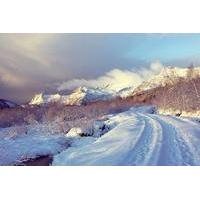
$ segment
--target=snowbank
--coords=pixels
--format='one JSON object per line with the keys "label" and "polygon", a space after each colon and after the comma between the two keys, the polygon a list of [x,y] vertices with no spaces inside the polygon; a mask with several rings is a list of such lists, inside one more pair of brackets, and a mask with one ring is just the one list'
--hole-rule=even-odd
{"label": "snowbank", "polygon": [[73,143],[72,147],[69,148],[58,154],[53,157],[53,165],[78,165],[82,166],[89,165],[118,166],[123,165],[127,166],[128,165],[159,165],[163,166],[170,165],[168,166],[183,165],[200,165],[200,128],[199,123],[194,122],[189,119],[178,118],[173,116],[166,116],[154,114],[147,114],[152,112],[152,107],[144,107],[137,107],[133,108],[128,111],[119,114],[108,116],[110,124],[114,125],[112,129],[102,136],[98,138],[90,137],[81,137]]}
{"label": "snowbank", "polygon": [[[82,137],[83,139],[76,140],[75,145],[67,149],[54,157],[53,161],[53,165],[120,165],[125,157],[125,156],[130,150],[130,148],[134,140],[136,143],[140,130],[144,129],[143,128],[143,121],[139,121],[137,120],[133,111],[129,111],[115,115],[110,115],[107,121],[112,129],[102,136],[98,138],[92,137]],[[132,134],[131,130],[136,132],[136,134]],[[131,129],[131,124],[133,126]]]}
{"label": "snowbank", "polygon": [[[64,135],[58,134],[52,134],[47,132],[43,133],[44,132],[44,128],[43,126],[43,130],[39,131],[39,126],[35,126],[35,130],[32,126],[30,130],[28,128],[20,127],[13,127],[4,129],[0,129],[0,136],[1,134],[0,143],[0,165],[13,165],[19,163],[24,160],[30,159],[31,158],[35,158],[39,156],[54,155],[62,151],[68,147],[70,142],[68,138],[67,139]],[[48,129],[45,130],[48,131]]]}
{"label": "snowbank", "polygon": [[136,112],[149,114],[153,114],[157,113],[157,109],[156,106],[150,105],[146,105],[144,106],[136,106],[131,108],[130,111]]}
{"label": "snowbank", "polygon": [[158,113],[160,114],[167,115],[171,115],[184,117],[188,117],[193,118],[191,117],[200,118],[200,112],[199,110],[191,112],[184,111],[173,109],[158,109]]}
{"label": "snowbank", "polygon": [[101,136],[112,128],[112,127],[109,120],[104,119],[100,119],[98,120],[91,120],[93,121],[88,120],[88,123],[83,123],[78,127],[74,127],[69,130],[66,134],[67,137],[80,137],[80,136],[84,137],[86,136],[99,137]]}
{"label": "snowbank", "polygon": [[113,125],[108,122],[107,118],[103,118],[96,121],[95,120],[87,121],[76,123],[73,124],[80,125],[80,127],[74,127],[66,131],[64,130],[59,121],[55,121],[50,123],[38,123],[30,125],[24,126],[17,126],[6,128],[0,128],[0,165],[11,165],[18,164],[23,161],[41,156],[52,155],[59,153],[69,147],[69,145],[73,147],[78,145],[83,146],[95,140],[106,132],[111,129]]}

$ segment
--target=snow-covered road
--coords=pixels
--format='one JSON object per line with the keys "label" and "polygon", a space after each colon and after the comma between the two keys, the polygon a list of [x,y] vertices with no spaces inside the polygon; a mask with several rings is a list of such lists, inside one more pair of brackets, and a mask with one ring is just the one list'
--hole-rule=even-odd
{"label": "snow-covered road", "polygon": [[89,140],[89,142],[84,142],[77,146],[71,147],[62,152],[54,157],[53,165],[127,165],[125,166],[134,165],[172,165],[170,166],[179,165],[200,165],[200,124],[191,120],[169,116],[165,116],[140,112],[131,109],[130,111],[111,116],[109,119],[109,123],[114,125],[114,128],[101,137],[95,140]]}

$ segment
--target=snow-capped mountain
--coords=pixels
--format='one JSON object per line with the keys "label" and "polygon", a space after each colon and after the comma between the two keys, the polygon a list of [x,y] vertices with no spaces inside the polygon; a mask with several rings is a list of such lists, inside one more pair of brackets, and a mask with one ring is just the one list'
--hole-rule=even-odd
{"label": "snow-capped mountain", "polygon": [[60,101],[61,96],[58,94],[46,95],[42,93],[38,93],[40,94],[36,94],[32,99],[29,104],[34,105],[39,105],[41,104],[55,102]]}
{"label": "snow-capped mountain", "polygon": [[143,82],[139,87],[134,90],[133,96],[134,102],[144,104],[152,104],[157,106],[162,113],[166,113],[174,115],[189,116],[195,116],[199,117],[200,115],[200,68],[168,68],[163,70],[160,74],[147,81]]}
{"label": "snow-capped mountain", "polygon": [[113,98],[113,94],[108,92],[105,90],[97,88],[80,87],[76,89],[70,94],[68,95],[63,95],[57,94],[47,95],[42,93],[35,95],[29,104],[34,105],[38,105],[47,103],[58,102],[65,105],[81,105],[81,104],[93,102],[101,100],[105,101]]}
{"label": "snow-capped mountain", "polygon": [[101,100],[106,101],[104,100],[108,100],[112,98],[112,94],[108,92],[105,90],[97,88],[80,87],[76,89],[69,95],[63,96],[62,98],[62,102],[67,105],[80,105],[86,103],[93,102]]}
{"label": "snow-capped mountain", "polygon": [[17,106],[17,104],[13,102],[8,100],[0,99],[0,109],[7,108],[12,108]]}
{"label": "snow-capped mountain", "polygon": [[132,96],[132,95],[134,91],[135,87],[126,87],[128,88],[124,88],[120,90],[117,92],[116,92],[115,96],[117,97],[126,98],[130,96]]}
{"label": "snow-capped mountain", "polygon": [[[118,90],[115,87],[115,90],[111,90],[109,85],[103,88],[81,87],[79,87],[67,95],[55,94],[48,95],[44,93],[42,93],[35,95],[29,104],[34,105],[38,105],[47,103],[58,102],[65,105],[80,105],[89,103],[97,101],[104,101],[114,99],[118,97],[124,99],[128,97],[134,96],[140,93],[143,93],[144,98],[146,102],[146,95],[149,99],[149,94],[145,93],[151,90],[158,88],[162,88],[176,85],[182,81],[186,82],[192,78],[200,77],[200,67],[194,68],[187,68],[169,67],[165,67],[159,74],[144,82],[136,88],[134,86],[132,87],[125,88]],[[155,96],[154,92],[152,91],[150,96]]]}
{"label": "snow-capped mountain", "polygon": [[162,86],[163,87],[167,85],[172,85],[176,83],[181,78],[183,79],[195,77],[200,75],[200,67],[192,68],[188,68],[170,67],[166,67],[165,69],[164,67],[160,73],[149,80],[145,81],[134,90],[134,93],[136,93],[140,91],[143,91],[151,89]]}

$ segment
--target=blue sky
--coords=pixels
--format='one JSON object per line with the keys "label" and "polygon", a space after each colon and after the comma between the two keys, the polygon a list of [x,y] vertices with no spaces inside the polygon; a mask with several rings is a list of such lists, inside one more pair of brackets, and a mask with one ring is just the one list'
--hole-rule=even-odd
{"label": "blue sky", "polygon": [[24,101],[30,98],[34,93],[42,91],[48,86],[53,86],[55,82],[61,82],[76,78],[93,79],[106,73],[113,69],[128,70],[134,69],[136,72],[144,68],[148,68],[151,63],[155,61],[159,61],[165,65],[174,65],[182,67],[186,67],[192,63],[195,65],[200,65],[200,34],[116,34],[111,34],[0,34],[0,91],[1,97],[18,101]]}
{"label": "blue sky", "polygon": [[[145,60],[149,62],[151,62],[155,60],[159,60],[164,63],[168,63],[169,65],[178,64],[183,65],[181,66],[186,66],[188,62],[198,62],[195,64],[199,64],[197,59],[200,55],[200,34],[153,34],[147,35],[142,34],[132,39],[140,41],[139,45],[135,47],[133,47],[131,51],[127,52],[127,56],[131,58],[140,58],[141,60]],[[182,62],[186,60],[188,59],[187,63],[184,64],[184,62]]]}

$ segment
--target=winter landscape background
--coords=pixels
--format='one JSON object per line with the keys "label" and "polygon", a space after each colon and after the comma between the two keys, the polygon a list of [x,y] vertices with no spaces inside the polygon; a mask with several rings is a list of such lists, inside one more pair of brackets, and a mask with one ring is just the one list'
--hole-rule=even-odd
{"label": "winter landscape background", "polygon": [[161,166],[168,165],[200,165],[200,59],[200,34],[0,34],[0,42],[0,137],[0,165],[117,165],[157,165]]}

